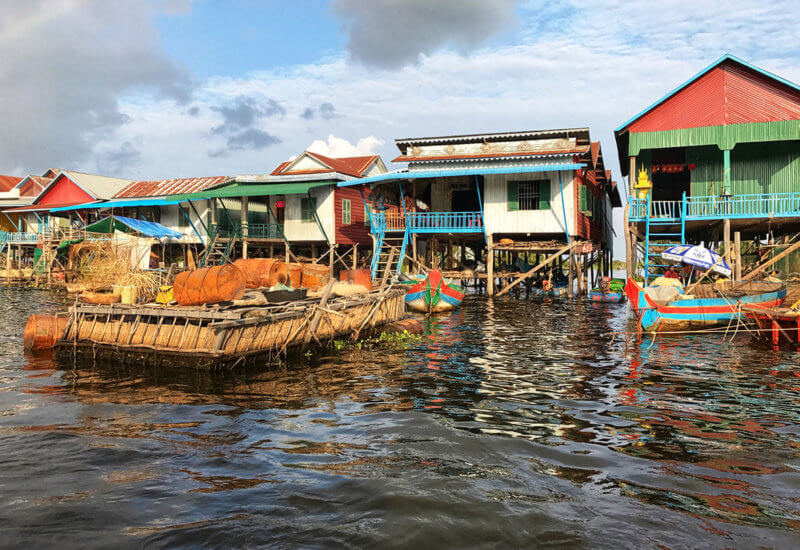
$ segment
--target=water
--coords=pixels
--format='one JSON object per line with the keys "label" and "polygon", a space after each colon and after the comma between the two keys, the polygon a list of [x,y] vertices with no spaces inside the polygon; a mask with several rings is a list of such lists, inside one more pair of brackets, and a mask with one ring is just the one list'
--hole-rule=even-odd
{"label": "water", "polygon": [[0,545],[12,547],[204,546],[363,547],[591,547],[595,548],[796,547],[800,539],[800,369],[796,352],[770,350],[741,335],[726,345],[711,337],[662,338],[640,342],[607,333],[630,328],[626,306],[470,297],[460,311],[431,321],[428,337],[391,349],[333,351],[293,367],[215,375],[193,371],[168,372],[111,365],[57,365],[48,358],[23,356],[20,345],[24,316],[62,306],[59,297],[42,292],[1,289],[0,306]]}

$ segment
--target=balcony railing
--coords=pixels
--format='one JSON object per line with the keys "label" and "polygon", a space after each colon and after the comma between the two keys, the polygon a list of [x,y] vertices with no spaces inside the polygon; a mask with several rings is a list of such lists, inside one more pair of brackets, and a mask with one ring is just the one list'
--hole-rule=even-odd
{"label": "balcony railing", "polygon": [[281,224],[273,223],[271,224],[248,224],[247,229],[247,237],[255,239],[281,239],[283,236],[283,229]]}
{"label": "balcony railing", "polygon": [[374,213],[370,215],[372,233],[379,233],[387,231],[403,231],[408,227],[409,232],[416,233],[480,233],[484,232],[483,221],[483,216],[481,212],[410,212],[406,216],[392,212],[387,213]]}
{"label": "balcony railing", "polygon": [[6,232],[2,231],[0,234],[0,241],[4,242],[15,243],[23,243],[36,242],[38,239],[38,234],[34,233],[20,232]]}
{"label": "balcony railing", "polygon": [[[273,223],[271,224],[247,224],[247,238],[252,239],[283,239],[283,227],[281,224]],[[243,235],[243,228],[240,223],[224,222],[219,224],[212,224],[210,228],[211,234],[217,233],[220,238],[227,239],[234,235],[238,238]]]}
{"label": "balcony railing", "polygon": [[[720,219],[786,217],[800,217],[800,193],[773,193],[724,196],[706,196],[686,197],[685,201],[650,201],[650,219],[672,219],[679,220],[683,209],[686,221],[712,219]],[[632,199],[629,218],[633,222],[642,222],[647,218],[647,199]]]}

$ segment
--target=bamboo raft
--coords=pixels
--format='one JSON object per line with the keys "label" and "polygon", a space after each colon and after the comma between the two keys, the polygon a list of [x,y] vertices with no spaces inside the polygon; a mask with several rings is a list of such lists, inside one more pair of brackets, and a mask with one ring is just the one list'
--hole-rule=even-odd
{"label": "bamboo raft", "polygon": [[319,300],[307,300],[255,307],[187,306],[165,306],[158,304],[131,305],[115,304],[103,305],[77,304],[70,309],[66,328],[55,346],[57,356],[63,359],[85,356],[158,365],[167,364],[202,368],[229,367],[284,355],[290,351],[342,337],[357,336],[383,325],[405,318],[404,288],[389,288],[382,291],[373,291],[368,294]]}

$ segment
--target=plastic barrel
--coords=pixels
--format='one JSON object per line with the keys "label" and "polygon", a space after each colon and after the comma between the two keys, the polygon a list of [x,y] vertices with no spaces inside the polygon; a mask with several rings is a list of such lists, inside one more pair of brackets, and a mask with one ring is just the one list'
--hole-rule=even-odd
{"label": "plastic barrel", "polygon": [[173,294],[180,306],[210,304],[242,298],[245,288],[245,276],[239,268],[233,265],[227,264],[221,266],[217,266],[195,270],[181,272],[175,278],[173,285]]}
{"label": "plastic barrel", "polygon": [[301,288],[302,278],[302,264],[298,263],[286,263],[285,265],[287,269],[289,284],[292,288],[297,289]]}
{"label": "plastic barrel", "polygon": [[302,280],[301,284],[303,288],[307,288],[311,290],[317,290],[327,284],[330,278],[330,270],[329,266],[316,264],[302,264]]}
{"label": "plastic barrel", "polygon": [[271,287],[279,283],[286,283],[288,277],[286,264],[280,260],[270,259],[255,258],[253,259],[240,259],[235,261],[234,265],[242,271],[245,277],[246,287],[251,288]]}
{"label": "plastic barrel", "polygon": [[67,321],[67,317],[57,317],[53,315],[31,315],[26,322],[24,333],[24,349],[33,351],[37,350],[52,349],[57,341],[62,335],[66,329]]}

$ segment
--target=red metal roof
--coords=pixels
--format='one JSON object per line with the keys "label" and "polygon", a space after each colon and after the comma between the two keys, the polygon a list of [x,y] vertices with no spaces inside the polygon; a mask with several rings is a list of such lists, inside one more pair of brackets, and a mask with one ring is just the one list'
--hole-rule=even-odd
{"label": "red metal roof", "polygon": [[35,176],[31,175],[23,179],[25,180],[20,189],[20,197],[35,197],[39,195],[43,189],[44,189],[52,182],[53,178],[49,178],[41,176]]}
{"label": "red metal roof", "polygon": [[516,152],[481,153],[454,155],[421,156],[416,157],[401,155],[392,160],[392,162],[429,161],[444,160],[458,160],[511,157],[528,156],[562,155],[571,154],[581,154],[585,153],[589,150],[589,146],[580,146],[575,148],[560,150],[532,151]]}
{"label": "red metal roof", "polygon": [[9,191],[15,187],[23,178],[14,176],[0,175],[0,192],[5,192]]}
{"label": "red metal roof", "polygon": [[296,161],[287,161],[280,164],[270,175],[308,174],[315,173],[336,172],[356,177],[360,177],[380,157],[376,155],[334,158],[309,151],[303,152],[329,167],[329,170],[324,169],[316,170],[285,170]]}
{"label": "red metal roof", "polygon": [[156,197],[190,193],[198,192],[221,184],[231,179],[229,176],[219,176],[215,177],[189,178],[163,180],[141,181],[133,181],[112,197],[114,198],[127,198]]}
{"label": "red metal roof", "polygon": [[643,114],[626,127],[631,132],[659,131],[730,124],[795,120],[800,119],[800,91],[774,78],[731,59],[726,59]]}

